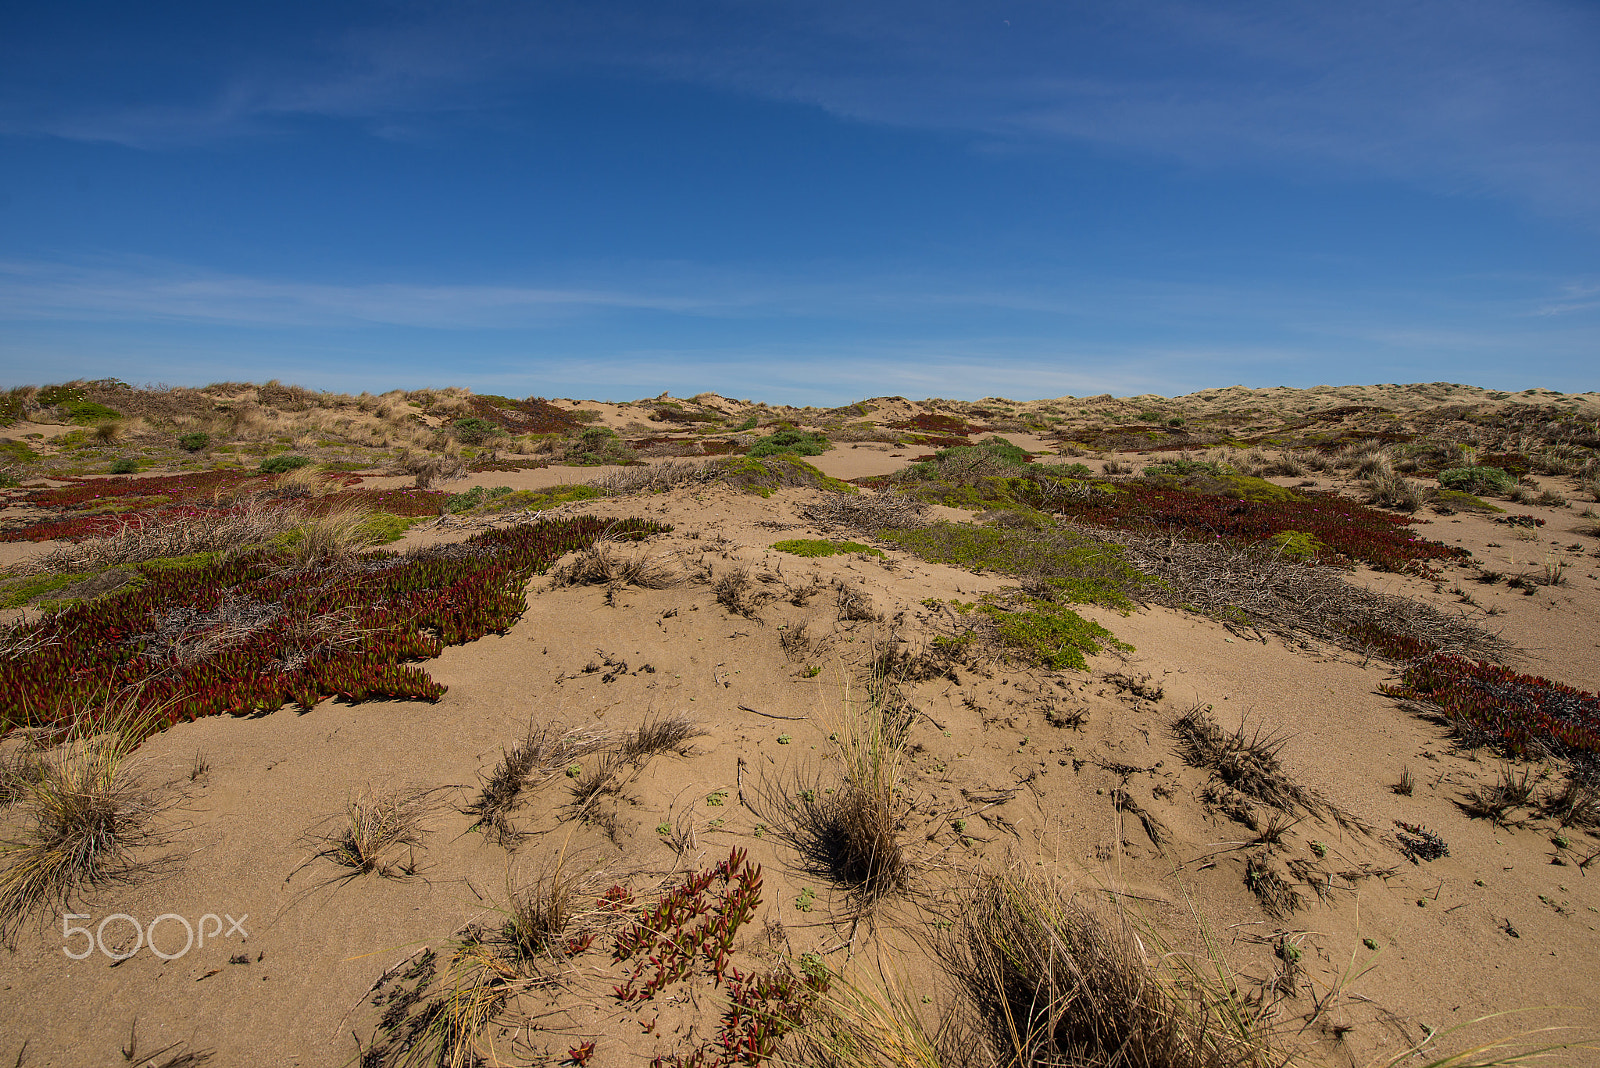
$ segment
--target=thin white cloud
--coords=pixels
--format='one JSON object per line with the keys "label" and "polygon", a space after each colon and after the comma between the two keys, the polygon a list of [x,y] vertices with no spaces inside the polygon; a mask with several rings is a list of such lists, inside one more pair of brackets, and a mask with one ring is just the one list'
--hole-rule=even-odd
{"label": "thin white cloud", "polygon": [[28,262],[0,262],[0,318],[12,320],[47,319],[144,321],[169,320],[255,326],[292,326],[387,325],[449,329],[527,326],[599,311],[646,311],[709,314],[726,307],[715,299],[616,290],[495,285],[333,284],[262,279],[188,270],[173,265],[144,263],[139,267],[100,267]]}

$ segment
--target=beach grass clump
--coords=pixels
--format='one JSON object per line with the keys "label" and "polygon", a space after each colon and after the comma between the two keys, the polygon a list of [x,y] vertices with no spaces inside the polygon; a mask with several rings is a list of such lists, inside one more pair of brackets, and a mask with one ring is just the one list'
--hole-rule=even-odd
{"label": "beach grass clump", "polygon": [[1020,869],[985,875],[974,892],[963,900],[958,921],[940,945],[940,956],[970,1006],[995,1063],[1021,1068],[1066,1064],[1096,1068],[1265,1068],[1285,1059],[1270,1043],[1265,1006],[1248,1002],[1214,949],[1209,960],[1167,950],[1159,935],[1118,906],[1093,907],[1040,874]]}
{"label": "beach grass clump", "polygon": [[477,798],[468,805],[464,812],[477,818],[473,826],[484,831],[490,839],[504,845],[516,844],[523,836],[510,821],[511,813],[520,805],[527,792],[564,771],[576,761],[610,743],[611,733],[589,729],[561,730],[549,725],[535,725],[531,720],[523,738],[508,750],[504,750],[501,759],[481,784]]}
{"label": "beach grass clump", "polygon": [[[423,820],[435,806],[433,790],[410,788],[381,791],[369,785],[347,798],[344,825],[329,837],[321,855],[360,874],[375,873],[389,877],[414,874],[416,869],[414,849],[422,844],[424,833]],[[402,864],[396,855],[403,849],[407,851],[407,860]]]}
{"label": "beach grass clump", "polygon": [[1279,734],[1248,731],[1243,723],[1232,732],[1221,729],[1212,716],[1210,705],[1199,704],[1189,709],[1172,723],[1171,728],[1179,743],[1180,754],[1188,765],[1209,771],[1214,779],[1252,799],[1291,815],[1301,812],[1314,814],[1329,810],[1328,803],[1319,794],[1295,782],[1284,772],[1279,754],[1288,739]]}
{"label": "beach grass clump", "polygon": [[151,716],[138,712],[134,701],[124,700],[108,708],[101,702],[80,711],[73,727],[46,749],[24,749],[0,768],[0,795],[8,802],[0,820],[5,828],[0,839],[0,942],[13,946],[20,925],[42,906],[66,903],[83,890],[129,879],[142,870],[135,849],[151,839],[151,823],[161,805],[141,782],[131,758],[151,727]]}
{"label": "beach grass clump", "polygon": [[900,773],[909,722],[901,709],[880,697],[855,708],[847,699],[833,730],[840,770],[837,780],[798,776],[791,781],[767,784],[763,805],[776,834],[799,853],[808,870],[836,882],[866,905],[904,887],[910,872],[909,855],[899,836],[906,805],[900,790]]}

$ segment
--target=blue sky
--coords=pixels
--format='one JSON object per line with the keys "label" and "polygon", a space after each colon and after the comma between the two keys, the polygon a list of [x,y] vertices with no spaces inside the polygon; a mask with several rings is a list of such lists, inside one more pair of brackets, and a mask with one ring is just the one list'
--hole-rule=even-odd
{"label": "blue sky", "polygon": [[1302,3],[1030,2],[485,2],[12,4],[0,11],[0,384],[114,376],[138,383],[278,378],[338,390],[461,384],[486,392],[620,399],[707,389],[777,402],[828,404],[876,394],[968,397],[1188,391],[1213,386],[1453,380],[1500,389],[1600,390],[1600,5],[1536,0]]}

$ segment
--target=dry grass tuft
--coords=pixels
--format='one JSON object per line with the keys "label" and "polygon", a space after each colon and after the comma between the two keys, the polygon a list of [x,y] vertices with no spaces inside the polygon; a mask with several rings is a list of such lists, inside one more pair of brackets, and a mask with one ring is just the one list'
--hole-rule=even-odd
{"label": "dry grass tuft", "polygon": [[1270,850],[1262,849],[1247,855],[1244,880],[1246,885],[1256,896],[1266,913],[1277,919],[1284,919],[1303,906],[1303,898],[1270,864]]}
{"label": "dry grass tuft", "polygon": [[129,761],[138,744],[149,732],[151,718],[134,716],[130,702],[113,709],[84,715],[72,732],[47,751],[24,750],[0,770],[0,790],[9,800],[6,833],[0,847],[0,941],[12,945],[22,921],[37,908],[52,903],[66,904],[81,888],[128,880],[145,868],[134,859],[134,848],[150,840],[149,824],[161,806],[141,785]]}
{"label": "dry grass tuft", "polygon": [[[1122,909],[1096,910],[1035,873],[1017,869],[1007,873],[989,874],[962,907],[960,920],[940,947],[940,955],[983,1023],[994,1063],[1011,1068],[1069,1065],[1092,1068],[1262,1068],[1282,1062],[1267,1041],[1261,1007],[1246,1005],[1216,951],[1211,960],[1215,975],[1207,972],[1188,955],[1168,952],[1153,931],[1137,927]],[[1157,950],[1154,964],[1145,953],[1150,944]]]}
{"label": "dry grass tuft", "polygon": [[714,461],[690,461],[684,460],[634,467],[628,467],[607,474],[591,483],[608,494],[621,495],[643,492],[664,492],[686,485],[705,485],[720,481],[723,476],[723,468]]}
{"label": "dry grass tuft", "polygon": [[796,779],[788,788],[767,786],[762,797],[776,834],[796,849],[810,869],[845,886],[863,902],[871,902],[905,886],[911,864],[899,838],[905,807],[898,787],[908,721],[903,714],[875,700],[856,712],[847,701],[833,733],[842,767],[842,779],[830,787],[817,780]]}
{"label": "dry grass tuft", "polygon": [[1329,810],[1329,803],[1316,793],[1295,783],[1284,774],[1278,756],[1287,739],[1275,734],[1247,733],[1243,723],[1233,732],[1223,731],[1211,717],[1209,705],[1196,705],[1174,721],[1171,729],[1179,741],[1182,758],[1192,766],[1209,770],[1216,779],[1242,794],[1292,815],[1302,810],[1314,814]]}
{"label": "dry grass tuft", "polygon": [[1364,484],[1368,503],[1408,512],[1417,512],[1424,502],[1423,489],[1419,484],[1393,471],[1381,471],[1367,478]]}
{"label": "dry grass tuft", "polygon": [[729,611],[753,620],[759,620],[758,612],[760,605],[774,596],[756,584],[748,567],[737,567],[715,580],[711,585],[717,601]]}
{"label": "dry grass tuft", "polygon": [[362,1063],[407,1068],[475,1068],[480,1065],[506,1063],[495,1055],[491,1025],[519,994],[541,981],[524,977],[518,964],[476,928],[472,928],[446,945],[443,973],[435,980],[432,975],[433,957],[428,957],[426,981],[441,993],[412,1012],[401,1012],[385,1020],[383,1040],[362,1053]]}
{"label": "dry grass tuft", "polygon": [[[377,873],[386,877],[409,876],[416,873],[415,848],[421,845],[424,833],[422,821],[435,806],[433,790],[418,788],[380,792],[369,786],[349,798],[346,805],[346,826],[329,839],[327,848],[320,854],[360,874]],[[392,858],[402,848],[408,856],[404,864],[397,863]]]}
{"label": "dry grass tuft", "polygon": [[477,817],[476,826],[484,829],[490,838],[504,845],[514,844],[524,836],[510,823],[510,816],[527,790],[562,772],[576,760],[605,746],[613,738],[609,732],[581,729],[561,731],[549,726],[536,727],[530,722],[523,740],[507,751],[483,784],[478,797],[465,811]]}
{"label": "dry grass tuft", "polygon": [[817,1068],[959,1068],[982,1063],[974,1038],[960,1023],[942,1029],[940,1033],[931,1033],[919,1012],[916,998],[898,986],[880,989],[854,983],[836,975],[829,976],[827,992],[813,1008],[810,1020],[790,1039],[794,1060],[784,1060]]}
{"label": "dry grass tuft", "polygon": [[1495,825],[1509,828],[1526,822],[1526,818],[1514,819],[1513,814],[1517,809],[1534,808],[1538,788],[1549,776],[1549,768],[1515,770],[1508,765],[1500,769],[1498,781],[1487,786],[1476,786],[1456,802],[1468,816],[1490,820]]}
{"label": "dry grass tuft", "polygon": [[647,550],[636,550],[630,553],[621,552],[618,542],[608,539],[600,539],[586,549],[579,552],[551,572],[551,579],[554,586],[583,585],[606,585],[612,587],[631,585],[651,589],[674,588],[683,582],[681,573]]}
{"label": "dry grass tuft", "polygon": [[595,888],[587,873],[574,873],[566,870],[564,850],[552,866],[540,872],[531,884],[521,889],[509,887],[507,918],[501,930],[501,938],[509,952],[527,967],[563,956],[565,935],[584,911],[580,903],[592,899]]}
{"label": "dry grass tuft", "polygon": [[1600,826],[1600,793],[1593,784],[1569,774],[1561,788],[1548,790],[1540,799],[1541,814],[1558,820],[1562,826],[1578,826],[1591,827]]}
{"label": "dry grass tuft", "polygon": [[639,765],[658,753],[669,751],[683,751],[691,739],[704,736],[709,732],[695,722],[680,713],[649,715],[639,728],[626,734],[617,751],[623,759]]}
{"label": "dry grass tuft", "polygon": [[871,597],[857,585],[846,582],[843,578],[837,578],[834,583],[836,594],[835,600],[838,617],[841,621],[872,621],[879,618],[875,611]]}
{"label": "dry grass tuft", "polygon": [[371,510],[359,504],[351,503],[337,506],[322,514],[308,517],[290,533],[288,567],[295,571],[319,570],[344,566],[372,544],[368,524],[372,516]]}
{"label": "dry grass tuft", "polygon": [[316,464],[310,464],[284,473],[275,478],[268,492],[270,496],[282,498],[316,498],[335,492],[340,486],[327,478],[322,467]]}
{"label": "dry grass tuft", "polygon": [[885,492],[874,494],[827,493],[800,507],[801,514],[812,521],[831,527],[867,534],[883,529],[912,529],[925,525],[928,503],[903,495]]}

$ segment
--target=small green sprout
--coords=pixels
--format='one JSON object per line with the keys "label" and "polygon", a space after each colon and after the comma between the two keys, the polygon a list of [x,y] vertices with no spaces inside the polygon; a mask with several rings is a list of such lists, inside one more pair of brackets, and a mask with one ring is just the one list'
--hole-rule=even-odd
{"label": "small green sprout", "polygon": [[815,900],[815,894],[811,888],[805,887],[801,891],[797,897],[794,904],[799,911],[809,913],[814,906]]}
{"label": "small green sprout", "polygon": [[728,791],[724,790],[716,790],[707,795],[706,800],[706,804],[710,806],[723,806],[728,795]]}

